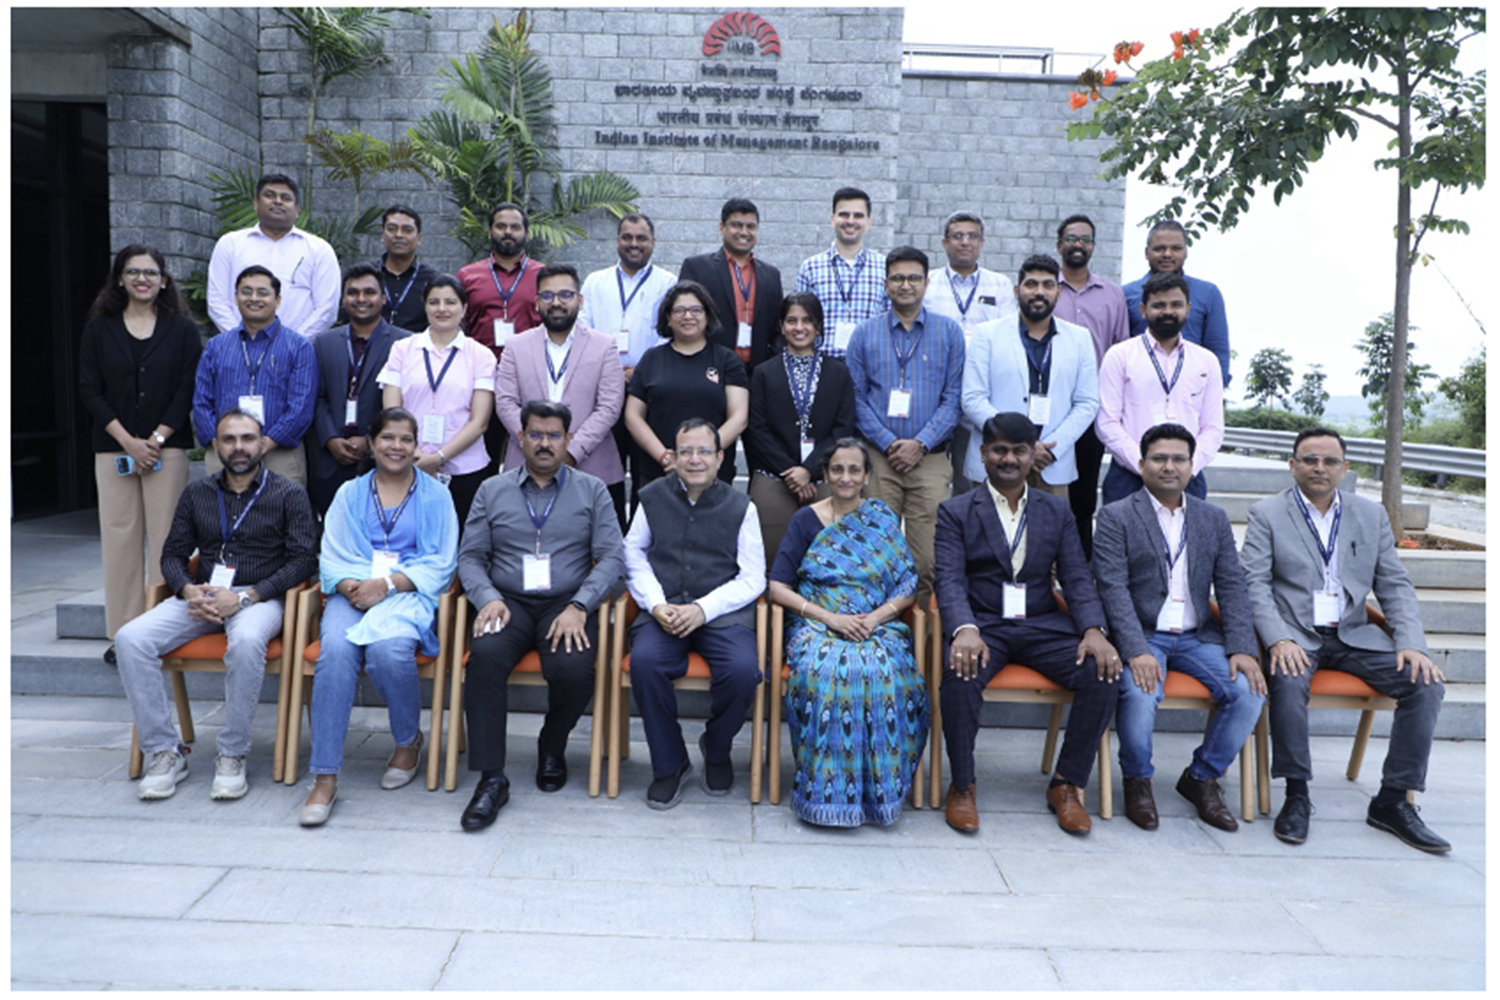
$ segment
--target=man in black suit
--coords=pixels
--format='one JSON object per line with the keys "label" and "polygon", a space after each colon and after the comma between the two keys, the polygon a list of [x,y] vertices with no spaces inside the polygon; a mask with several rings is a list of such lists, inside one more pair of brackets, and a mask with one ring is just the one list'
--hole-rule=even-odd
{"label": "man in black suit", "polygon": [[722,206],[719,230],[724,245],[714,252],[684,259],[679,279],[696,281],[709,291],[721,321],[719,331],[710,338],[736,351],[749,369],[772,355],[772,344],[778,336],[778,318],[783,293],[779,269],[755,259],[753,252],[758,238],[758,210],[754,203],[745,198],[731,198]]}
{"label": "man in black suit", "polygon": [[375,377],[385,365],[392,344],[411,332],[389,325],[382,316],[385,300],[378,265],[356,262],[343,270],[341,304],[350,322],[319,334],[313,342],[319,373],[309,444],[315,453],[311,495],[313,503],[320,516],[325,515],[340,485],[356,477],[369,450],[368,428],[381,407],[381,392]]}

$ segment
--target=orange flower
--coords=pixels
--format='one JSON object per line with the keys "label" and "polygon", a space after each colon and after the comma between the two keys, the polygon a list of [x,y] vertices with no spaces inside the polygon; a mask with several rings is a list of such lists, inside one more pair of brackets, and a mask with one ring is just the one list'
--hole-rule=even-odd
{"label": "orange flower", "polygon": [[1175,61],[1180,60],[1184,55],[1184,49],[1179,46],[1172,51],[1172,60]]}
{"label": "orange flower", "polygon": [[1131,45],[1131,56],[1139,55],[1144,47],[1143,42],[1137,41]]}
{"label": "orange flower", "polygon": [[1087,95],[1081,92],[1075,91],[1070,96],[1070,108],[1076,110],[1087,104],[1089,99]]}
{"label": "orange flower", "polygon": [[1102,77],[1102,82],[1103,86],[1109,86],[1115,83],[1118,77],[1117,73],[1113,70],[1106,70]]}
{"label": "orange flower", "polygon": [[1188,37],[1189,41],[1196,46],[1200,37],[1200,30],[1195,28],[1190,31]]}
{"label": "orange flower", "polygon": [[1169,36],[1174,44],[1174,46],[1180,50],[1183,44],[1184,34],[1182,31],[1172,31]]}

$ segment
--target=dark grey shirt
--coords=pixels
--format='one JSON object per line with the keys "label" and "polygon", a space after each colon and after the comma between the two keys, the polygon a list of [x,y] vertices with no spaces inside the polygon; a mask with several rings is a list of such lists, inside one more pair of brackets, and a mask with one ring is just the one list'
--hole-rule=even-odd
{"label": "dark grey shirt", "polygon": [[[524,466],[489,477],[479,488],[465,525],[458,557],[458,573],[470,601],[478,608],[493,600],[516,597],[551,598],[568,595],[593,613],[624,573],[622,537],[607,488],[600,479],[572,468],[564,468],[545,488],[539,488]],[[539,553],[550,556],[550,588],[528,592],[524,587],[523,557]],[[539,532],[530,512],[541,518],[556,499]]]}

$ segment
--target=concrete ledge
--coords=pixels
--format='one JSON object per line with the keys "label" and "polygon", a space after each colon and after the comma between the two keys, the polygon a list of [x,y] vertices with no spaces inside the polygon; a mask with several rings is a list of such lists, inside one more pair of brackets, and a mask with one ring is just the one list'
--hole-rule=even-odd
{"label": "concrete ledge", "polygon": [[[1214,479],[1210,478],[1208,500],[1224,509],[1232,523],[1246,523],[1249,508],[1272,493],[1249,493],[1220,491]],[[1403,528],[1409,531],[1425,531],[1430,521],[1430,505],[1423,503],[1403,503]]]}

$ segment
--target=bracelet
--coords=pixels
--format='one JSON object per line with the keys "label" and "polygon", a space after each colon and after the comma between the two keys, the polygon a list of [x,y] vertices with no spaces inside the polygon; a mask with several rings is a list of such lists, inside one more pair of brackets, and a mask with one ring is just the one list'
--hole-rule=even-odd
{"label": "bracelet", "polygon": [[447,464],[448,460],[442,448],[438,448],[437,454],[443,464]]}
{"label": "bracelet", "polygon": [[658,460],[659,464],[665,466],[668,458],[672,453],[670,449],[664,449]]}
{"label": "bracelet", "polygon": [[805,612],[808,605],[809,601],[805,599],[798,613],[799,617],[806,617]]}

